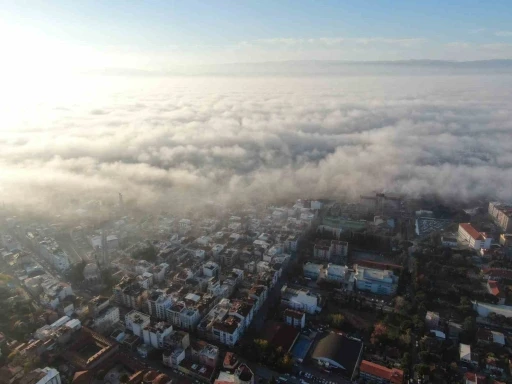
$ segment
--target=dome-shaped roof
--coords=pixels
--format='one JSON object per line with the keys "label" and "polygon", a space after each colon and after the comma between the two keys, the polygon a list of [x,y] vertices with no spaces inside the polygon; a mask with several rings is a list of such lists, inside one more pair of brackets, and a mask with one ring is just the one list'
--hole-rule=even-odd
{"label": "dome-shaped roof", "polygon": [[83,272],[84,276],[86,279],[90,278],[94,278],[98,277],[100,273],[99,269],[97,265],[93,263],[88,263],[84,268]]}

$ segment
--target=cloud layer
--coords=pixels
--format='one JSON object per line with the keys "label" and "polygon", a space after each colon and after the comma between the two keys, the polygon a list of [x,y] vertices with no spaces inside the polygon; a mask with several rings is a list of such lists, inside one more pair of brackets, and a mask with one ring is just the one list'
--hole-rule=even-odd
{"label": "cloud layer", "polygon": [[37,98],[29,109],[22,109],[0,132],[0,198],[7,204],[16,204],[40,211],[76,208],[72,201],[98,198],[108,202],[116,201],[118,191],[147,209],[178,210],[199,207],[209,201],[273,201],[307,196],[356,198],[360,193],[385,189],[415,196],[435,194],[447,199],[512,198],[512,79],[509,75],[488,76],[368,76],[297,78],[231,78],[227,77],[151,78],[91,78],[81,82],[71,82],[55,92],[55,100]]}

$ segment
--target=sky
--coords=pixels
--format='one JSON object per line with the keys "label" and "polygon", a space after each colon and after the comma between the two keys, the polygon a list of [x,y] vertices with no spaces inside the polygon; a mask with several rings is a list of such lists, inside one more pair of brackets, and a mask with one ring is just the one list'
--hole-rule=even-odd
{"label": "sky", "polygon": [[151,70],[168,70],[175,66],[296,60],[332,60],[365,61],[426,59],[461,60],[512,59],[512,12],[509,1],[454,0],[450,1],[377,1],[365,0],[355,1],[333,0],[316,1],[296,0],[213,0],[209,1],[187,0],[112,1],[88,0],[75,1],[59,0],[49,1],[39,0],[15,1],[1,0],[0,5],[0,42],[4,52],[0,70],[19,73],[30,71],[55,72],[110,68],[121,68]]}

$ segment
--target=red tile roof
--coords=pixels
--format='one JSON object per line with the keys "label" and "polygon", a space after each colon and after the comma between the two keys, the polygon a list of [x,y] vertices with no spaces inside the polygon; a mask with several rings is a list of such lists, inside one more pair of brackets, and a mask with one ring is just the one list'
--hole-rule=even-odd
{"label": "red tile roof", "polygon": [[403,381],[403,371],[395,368],[391,369],[375,363],[366,360],[362,360],[360,367],[360,372],[387,380],[393,384],[401,384]]}
{"label": "red tile roof", "polygon": [[489,288],[492,295],[497,296],[500,294],[500,290],[496,281],[492,280],[489,280],[488,283]]}
{"label": "red tile roof", "polygon": [[485,382],[486,378],[484,375],[477,374],[472,372],[466,372],[464,376],[465,380],[469,381],[476,384],[482,383],[483,384]]}
{"label": "red tile roof", "polygon": [[495,278],[505,278],[512,279],[512,270],[503,269],[499,268],[486,268],[482,269],[482,274]]}
{"label": "red tile roof", "polygon": [[469,236],[476,240],[481,240],[484,238],[483,237],[480,232],[479,232],[469,223],[460,223],[459,226],[460,227],[466,232],[467,232]]}

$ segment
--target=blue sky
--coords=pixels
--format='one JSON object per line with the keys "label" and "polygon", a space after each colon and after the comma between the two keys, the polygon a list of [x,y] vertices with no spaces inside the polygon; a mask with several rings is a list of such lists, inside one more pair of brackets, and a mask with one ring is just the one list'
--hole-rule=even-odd
{"label": "blue sky", "polygon": [[10,57],[9,68],[40,66],[47,68],[59,66],[98,67],[120,67],[154,69],[164,69],[173,65],[294,60],[392,60],[425,59],[468,60],[512,58],[512,8],[509,1],[371,1],[367,0],[347,1],[264,0],[254,1],[235,0],[127,1],[113,0],[105,1],[33,0],[29,1],[0,1],[0,41]]}

